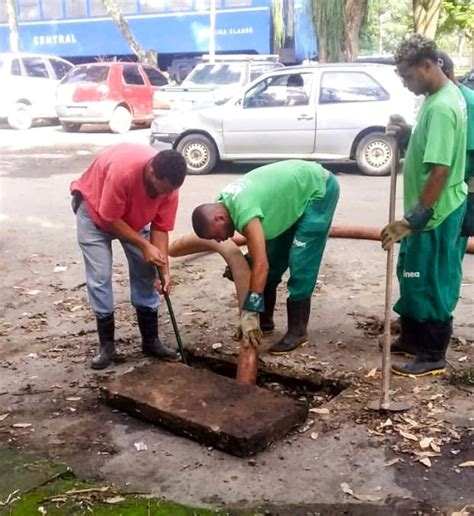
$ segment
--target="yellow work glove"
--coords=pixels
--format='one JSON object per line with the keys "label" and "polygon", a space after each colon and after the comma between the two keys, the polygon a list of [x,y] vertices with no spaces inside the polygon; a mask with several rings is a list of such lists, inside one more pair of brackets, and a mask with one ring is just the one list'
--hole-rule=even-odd
{"label": "yellow work glove", "polygon": [[387,251],[391,248],[394,243],[399,241],[411,233],[411,227],[406,219],[401,219],[403,220],[394,221],[390,223],[384,227],[381,233],[382,248]]}
{"label": "yellow work glove", "polygon": [[259,317],[259,313],[254,311],[242,310],[240,318],[240,323],[241,337],[244,346],[252,346],[257,349],[262,343],[263,334],[260,328]]}

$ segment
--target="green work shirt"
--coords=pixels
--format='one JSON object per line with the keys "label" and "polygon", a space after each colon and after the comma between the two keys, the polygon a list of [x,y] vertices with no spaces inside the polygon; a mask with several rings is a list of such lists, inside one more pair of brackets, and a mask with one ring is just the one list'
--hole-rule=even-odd
{"label": "green work shirt", "polygon": [[437,92],[428,96],[420,108],[416,124],[412,130],[404,165],[404,206],[406,211],[418,203],[426,182],[430,175],[432,165],[443,165],[449,167],[449,174],[444,189],[433,207],[434,213],[424,230],[430,230],[436,227],[465,200],[467,192],[467,186],[464,180],[465,170],[467,123],[466,103],[458,87],[449,81]]}
{"label": "green work shirt", "polygon": [[224,204],[228,211],[237,231],[242,233],[249,222],[255,218],[260,219],[266,240],[271,240],[280,235],[293,225],[302,215],[306,207],[310,201],[323,199],[326,192],[326,178],[329,173],[320,164],[299,160],[288,160],[263,166],[248,173],[225,188],[217,198],[217,202]]}
{"label": "green work shirt", "polygon": [[463,84],[459,84],[459,88],[465,100],[467,108],[467,148],[465,177],[466,181],[469,177],[474,177],[474,90]]}

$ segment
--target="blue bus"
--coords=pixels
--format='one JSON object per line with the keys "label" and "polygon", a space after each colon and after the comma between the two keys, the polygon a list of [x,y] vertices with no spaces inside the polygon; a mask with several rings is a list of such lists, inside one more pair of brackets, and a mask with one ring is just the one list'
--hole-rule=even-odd
{"label": "blue bus", "polygon": [[[24,52],[38,52],[56,55],[78,62],[87,58],[102,56],[126,56],[131,54],[130,48],[121,33],[107,13],[101,0],[16,0],[19,24],[20,50]],[[144,49],[156,51],[159,56],[183,56],[200,55],[209,51],[209,20],[210,0],[115,0],[128,23],[133,35]],[[216,25],[215,29],[216,51],[220,53],[247,53],[272,54],[272,39],[271,0],[216,0]],[[291,9],[285,9],[292,17],[293,34],[301,34],[302,38],[292,38],[295,61],[313,57],[316,53],[316,38],[304,12],[309,0],[286,0],[291,2]],[[9,32],[5,2],[0,3],[0,52],[9,51]]]}

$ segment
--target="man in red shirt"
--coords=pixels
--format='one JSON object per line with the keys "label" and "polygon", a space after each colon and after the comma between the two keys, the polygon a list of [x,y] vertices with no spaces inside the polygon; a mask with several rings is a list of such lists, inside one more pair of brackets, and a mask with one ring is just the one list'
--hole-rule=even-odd
{"label": "man in red shirt", "polygon": [[[78,180],[72,182],[70,190],[73,196],[73,209],[76,215],[78,241],[84,257],[88,295],[96,317],[99,340],[99,351],[92,361],[91,368],[102,369],[108,366],[115,352],[114,335],[114,305],[112,287],[112,240],[117,238],[123,247],[129,266],[132,305],[136,308],[138,323],[142,338],[143,353],[164,359],[177,360],[177,354],[162,343],[158,336],[158,322],[159,292],[168,291],[171,285],[168,258],[168,233],[174,226],[178,202],[178,190],[186,177],[186,164],[183,157],[176,151],[166,150],[158,153],[149,146],[125,143],[113,146],[101,153]],[[156,281],[156,266],[163,269],[164,285]]]}

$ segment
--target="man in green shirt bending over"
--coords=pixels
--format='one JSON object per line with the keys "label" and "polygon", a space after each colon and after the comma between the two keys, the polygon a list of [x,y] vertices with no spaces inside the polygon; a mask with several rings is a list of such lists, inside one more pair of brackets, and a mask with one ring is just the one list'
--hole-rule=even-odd
{"label": "man in green shirt bending over", "polygon": [[307,341],[307,326],[310,314],[311,296],[315,286],[323,254],[339,195],[339,186],[336,178],[319,164],[298,160],[289,160],[260,167],[248,173],[225,188],[218,197],[216,203],[199,205],[194,211],[192,217],[194,231],[201,238],[223,241],[233,236],[235,230],[245,235],[252,264],[249,290],[241,314],[240,326],[244,341],[256,346],[261,345],[262,331],[272,331],[274,327],[273,318],[277,286],[287,268],[291,271],[288,285],[289,295],[287,302],[288,328],[285,336],[269,350],[273,354],[282,354],[291,352]]}
{"label": "man in green shirt bending over", "polygon": [[460,235],[466,207],[467,186],[464,180],[465,172],[467,118],[465,101],[458,88],[446,78],[438,64],[437,48],[434,42],[420,35],[414,35],[402,42],[396,53],[395,58],[399,74],[407,88],[416,94],[425,94],[426,98],[420,109],[416,124],[411,130],[400,116],[392,116],[387,127],[387,132],[395,135],[400,142],[409,138],[403,172],[405,218],[388,224],[382,231],[382,245],[386,251],[397,241],[401,240],[397,270],[401,295],[393,309],[401,315],[401,335],[392,345],[392,351],[415,355],[414,359],[403,365],[393,365],[392,372],[401,375],[421,376],[444,373],[446,364],[445,356],[452,332],[452,314],[458,301],[462,277],[462,261],[468,239]]}

